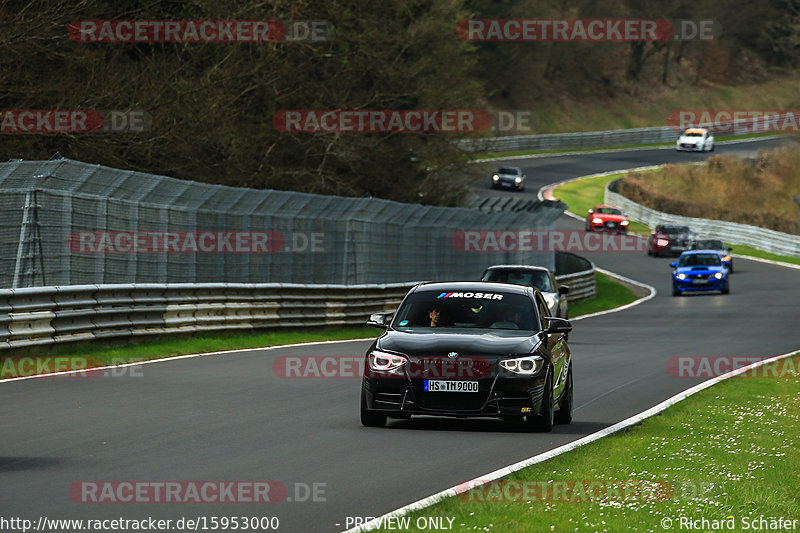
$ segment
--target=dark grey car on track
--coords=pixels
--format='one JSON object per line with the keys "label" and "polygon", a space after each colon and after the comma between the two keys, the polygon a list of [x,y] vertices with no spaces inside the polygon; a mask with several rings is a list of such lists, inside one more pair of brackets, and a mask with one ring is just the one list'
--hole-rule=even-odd
{"label": "dark grey car on track", "polygon": [[513,421],[525,421],[534,428],[549,432],[554,422],[569,423],[572,417],[572,360],[565,336],[572,328],[567,320],[548,316],[549,312],[541,292],[533,287],[489,282],[441,282],[420,284],[409,291],[388,325],[383,324],[384,314],[372,315],[369,325],[386,328],[366,352],[361,395],[361,421],[364,426],[384,426],[388,418],[408,418],[414,415],[426,415],[460,417],[490,417]]}

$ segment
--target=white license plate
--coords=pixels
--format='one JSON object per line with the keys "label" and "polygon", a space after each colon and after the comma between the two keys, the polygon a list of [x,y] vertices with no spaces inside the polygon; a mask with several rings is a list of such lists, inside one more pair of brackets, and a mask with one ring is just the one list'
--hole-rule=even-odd
{"label": "white license plate", "polygon": [[479,385],[478,381],[465,381],[443,380],[424,380],[424,390],[428,392],[479,392]]}
{"label": "white license plate", "polygon": [[706,284],[707,282],[707,280],[701,279],[694,279],[693,282],[695,284]]}

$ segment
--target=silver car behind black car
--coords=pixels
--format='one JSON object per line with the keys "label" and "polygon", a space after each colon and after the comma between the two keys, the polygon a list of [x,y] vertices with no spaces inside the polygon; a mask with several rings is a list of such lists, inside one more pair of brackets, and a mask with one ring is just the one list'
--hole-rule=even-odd
{"label": "silver car behind black car", "polygon": [[501,167],[493,174],[491,184],[492,188],[499,189],[508,189],[521,191],[524,190],[525,184],[525,175],[520,167]]}

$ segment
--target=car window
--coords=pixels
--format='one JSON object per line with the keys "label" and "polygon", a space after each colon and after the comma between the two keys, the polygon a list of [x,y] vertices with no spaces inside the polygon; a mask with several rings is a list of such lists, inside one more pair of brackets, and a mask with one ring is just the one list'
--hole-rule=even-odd
{"label": "car window", "polygon": [[692,254],[682,255],[677,266],[681,267],[704,266],[721,266],[721,261],[719,255],[715,253],[710,253],[706,254]]}
{"label": "car window", "polygon": [[[541,329],[537,322],[537,317],[532,301],[525,295],[500,292],[446,291],[431,291],[421,290],[409,295],[398,310],[392,322],[392,328],[409,331],[424,328],[426,331],[437,327],[452,328],[464,328],[522,330],[535,332]],[[436,323],[432,324],[432,311],[437,315]]]}
{"label": "car window", "polygon": [[602,207],[596,209],[595,213],[607,214],[622,215],[622,214],[621,210],[614,208]]}
{"label": "car window", "polygon": [[520,173],[518,169],[512,168],[500,168],[498,171],[499,174],[515,175],[519,175]]}
{"label": "car window", "polygon": [[684,226],[662,226],[661,231],[668,234],[674,234],[689,233],[690,231],[688,227]]}
{"label": "car window", "polygon": [[486,281],[491,281],[515,284],[535,287],[545,292],[554,292],[555,290],[548,272],[540,270],[520,270],[490,269],[481,280]]}
{"label": "car window", "polygon": [[544,299],[541,294],[537,294],[536,298],[541,329],[544,330],[548,327],[546,317],[551,316],[551,313]]}
{"label": "car window", "polygon": [[696,242],[693,246],[694,249],[703,249],[722,250],[726,250],[725,246],[723,242],[719,240],[701,240]]}
{"label": "car window", "polygon": [[692,133],[685,133],[684,136],[689,137],[702,137],[703,135],[703,134],[695,132],[690,132]]}

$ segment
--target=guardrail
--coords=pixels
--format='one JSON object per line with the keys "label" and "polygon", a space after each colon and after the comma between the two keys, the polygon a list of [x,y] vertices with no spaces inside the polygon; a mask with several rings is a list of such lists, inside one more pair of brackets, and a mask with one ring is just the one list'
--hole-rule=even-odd
{"label": "guardrail", "polygon": [[612,190],[619,179],[607,184],[604,200],[606,204],[618,206],[632,219],[652,227],[666,223],[686,225],[701,236],[717,238],[729,243],[749,245],[768,252],[785,255],[800,256],[800,236],[788,234],[754,226],[731,222],[682,216],[660,212],[634,202]]}
{"label": "guardrail", "polygon": [[[330,285],[217,283],[211,284],[119,284],[0,289],[0,350],[12,348],[67,342],[153,334],[183,333],[228,329],[278,328],[363,325],[371,313],[396,310],[406,292],[418,282],[372,285]],[[570,301],[594,296],[594,265],[591,270],[558,276],[557,281],[571,286]]]}
{"label": "guardrail", "polygon": [[575,254],[564,252],[558,252],[556,255],[556,272],[566,272],[556,276],[556,280],[559,285],[567,285],[571,288],[567,296],[569,302],[575,302],[592,298],[596,295],[595,270],[595,265],[590,261]]}
{"label": "guardrail", "polygon": [[[478,139],[465,139],[460,141],[461,145],[480,152],[495,153],[499,152],[556,150],[664,143],[675,143],[682,129],[676,125],[668,126],[585,132],[510,136]],[[698,127],[709,127],[716,136],[735,136],[768,131],[794,113],[776,114],[774,120],[765,120],[762,116],[738,120],[723,121],[719,123],[692,125]],[[793,115],[793,123],[796,124],[796,119]]]}
{"label": "guardrail", "polygon": [[0,289],[0,349],[64,342],[153,334],[178,333],[227,329],[236,329],[363,325],[370,313],[394,310],[415,282],[377,285],[310,285],[271,283],[267,284],[122,284]]}
{"label": "guardrail", "polygon": [[657,127],[589,132],[548,134],[526,135],[462,140],[461,142],[477,151],[493,153],[519,151],[535,151],[588,148],[611,146],[618,146],[675,142],[679,133],[667,126]]}

